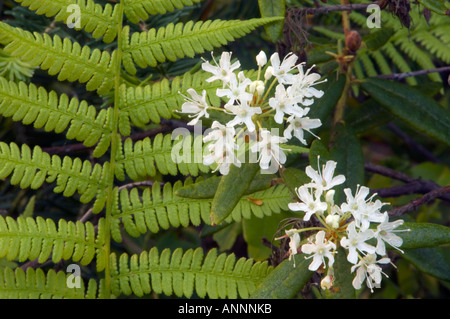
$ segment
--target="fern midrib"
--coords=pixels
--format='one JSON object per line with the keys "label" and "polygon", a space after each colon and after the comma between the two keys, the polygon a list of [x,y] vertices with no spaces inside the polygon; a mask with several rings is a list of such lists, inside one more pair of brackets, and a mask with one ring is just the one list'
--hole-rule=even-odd
{"label": "fern midrib", "polygon": [[[110,29],[116,22],[113,18],[112,16],[105,16],[104,13],[104,9],[102,6],[102,13],[100,16],[94,14],[90,11],[84,10],[82,9],[86,9],[80,6],[82,16],[88,16],[88,20],[92,20],[90,19],[94,18],[97,20],[101,20],[105,22],[105,24],[109,24],[108,29]],[[68,7],[67,5],[67,1],[56,0],[52,0],[52,4],[56,4],[61,7],[60,11],[59,12]],[[70,4],[77,4],[77,0],[70,0]],[[112,11],[113,13],[114,11],[114,6]]]}
{"label": "fern midrib", "polygon": [[239,274],[235,275],[226,273],[211,273],[209,270],[208,272],[201,270],[183,269],[179,268],[177,269],[173,269],[169,267],[159,267],[155,269],[140,270],[136,271],[132,271],[125,273],[120,273],[112,277],[118,279],[122,277],[131,277],[135,275],[156,273],[164,272],[165,273],[180,273],[184,274],[187,273],[194,274],[194,276],[200,275],[209,276],[213,276],[218,278],[239,280],[242,282],[250,282],[255,284],[260,282],[266,276],[252,276],[252,272],[248,275]]}
{"label": "fern midrib", "polygon": [[[198,31],[194,32],[192,27],[189,31],[185,31],[185,24],[183,27],[183,31],[179,34],[171,34],[168,36],[164,35],[161,40],[156,38],[157,32],[155,34],[155,38],[150,39],[150,42],[147,36],[145,39],[148,40],[143,43],[139,40],[137,44],[128,43],[127,48],[123,52],[129,53],[134,51],[139,50],[143,47],[149,47],[157,45],[161,45],[161,43],[165,43],[170,44],[170,42],[183,40],[184,41],[189,41],[190,38],[195,38],[208,37],[208,35],[218,32],[221,32],[231,30],[237,26],[233,23],[239,22],[243,23],[242,27],[253,27],[256,25],[255,21],[249,20],[219,20],[224,23],[220,23],[213,29],[211,29],[211,22],[206,30],[202,29],[204,25],[204,22],[201,26]],[[148,36],[149,31],[146,31]]]}
{"label": "fern midrib", "polygon": [[[119,125],[120,105],[120,93],[122,57],[122,45],[123,39],[122,35],[124,8],[124,0],[119,0],[119,4],[118,15],[120,18],[117,24],[117,46],[115,58],[113,66],[114,68],[114,103],[112,123],[110,160],[109,173],[109,184],[106,189],[107,196],[106,199],[105,224],[105,236],[104,240],[105,256],[109,256],[111,247],[111,230],[112,214],[114,210],[114,182],[116,162],[121,137],[118,129]],[[111,284],[112,280],[111,275],[111,266],[108,258],[105,263],[104,275],[105,283],[105,299],[111,299]]]}
{"label": "fern midrib", "polygon": [[45,236],[39,233],[37,237],[36,234],[32,234],[24,232],[2,233],[0,231],[0,239],[3,238],[15,238],[19,237],[21,239],[29,237],[31,239],[41,238],[41,242],[46,239],[50,239],[53,243],[58,240],[62,240],[65,242],[69,242],[74,243],[79,245],[81,244],[92,247],[98,249],[103,249],[103,245],[95,243],[91,243],[86,241],[76,239],[75,241],[72,237],[66,236],[60,237],[62,236],[48,235],[50,236],[45,235]]}
{"label": "fern midrib", "polygon": [[[160,96],[156,98],[152,98],[151,100],[139,99],[134,99],[133,104],[126,102],[125,103],[126,106],[121,106],[121,111],[127,111],[130,109],[134,109],[147,108],[148,104],[158,104],[163,102],[167,105],[164,101],[171,99],[182,99],[181,95],[177,92],[164,93],[160,95]],[[222,85],[214,85],[207,83],[209,84],[200,86],[207,91],[212,90],[219,88],[222,88]],[[172,111],[180,107],[178,105],[174,107],[168,107]]]}
{"label": "fern midrib", "polygon": [[[122,211],[120,214],[113,215],[113,218],[121,218],[124,216],[132,215],[143,211],[149,209],[155,209],[163,207],[166,207],[170,205],[175,205],[177,206],[182,204],[212,202],[213,198],[206,198],[196,199],[181,197],[175,195],[173,199],[169,201],[163,201],[156,203],[152,203],[148,205],[143,205],[140,207],[133,207],[132,209],[125,212]],[[257,198],[262,200],[264,205],[264,201],[274,201],[278,202],[287,198],[281,194],[274,193],[270,194],[276,196],[262,197]],[[246,195],[239,200],[241,201],[248,201],[247,197],[256,194],[256,193],[252,194]]]}
{"label": "fern midrib", "polygon": [[47,178],[50,172],[56,175],[65,175],[72,178],[76,180],[80,180],[84,181],[90,185],[96,185],[98,189],[103,188],[107,185],[103,182],[102,184],[102,179],[98,180],[87,177],[81,174],[73,174],[72,171],[61,170],[57,170],[53,168],[53,166],[43,168],[36,164],[32,162],[28,162],[23,160],[22,161],[18,161],[14,159],[9,158],[4,158],[3,154],[0,154],[0,160],[11,162],[15,164],[14,166],[25,165],[28,167],[26,168],[35,167],[33,169],[47,172]]}
{"label": "fern midrib", "polygon": [[[39,294],[39,296],[44,295],[51,295],[53,299],[54,298],[79,298],[79,296],[75,294],[71,294],[58,291],[56,289],[51,292],[49,292],[47,287],[41,288],[31,287],[33,288],[27,287],[29,286],[23,287],[13,287],[7,286],[6,288],[2,287],[0,287],[0,295],[4,295],[3,294],[7,295],[12,293],[16,294],[18,293],[21,295],[26,294],[30,295],[31,294]],[[69,290],[64,291],[68,293]],[[83,295],[83,300],[84,298],[84,293]]]}
{"label": "fern midrib", "polygon": [[17,95],[11,95],[5,92],[0,92],[0,94],[8,99],[13,100],[17,100],[21,101],[25,104],[30,104],[41,109],[44,108],[54,113],[57,113],[71,118],[71,121],[75,120],[76,121],[80,121],[90,126],[95,127],[99,131],[103,132],[103,134],[111,133],[107,128],[107,126],[103,126],[96,123],[95,120],[91,120],[91,118],[85,117],[81,118],[81,116],[76,113],[72,113],[68,112],[64,109],[56,108],[56,109],[51,107],[47,104],[43,105],[29,99],[27,99],[21,95],[15,96]]}
{"label": "fern midrib", "polygon": [[[95,73],[105,74],[105,79],[110,78],[114,78],[114,74],[108,66],[106,69],[99,67],[99,63],[89,63],[86,60],[78,59],[70,54],[63,51],[55,51],[53,46],[50,48],[42,44],[44,43],[39,41],[40,42],[33,41],[26,37],[21,36],[21,32],[19,32],[19,36],[17,33],[8,43],[12,43],[18,41],[22,43],[26,43],[27,46],[32,49],[37,48],[41,51],[43,51],[47,54],[51,54],[60,57],[64,57],[65,62],[66,64],[68,60],[77,65],[81,64],[92,70],[95,70]],[[114,55],[114,50],[110,55],[110,60]],[[0,28],[2,28],[2,25],[6,23],[0,23]],[[22,57],[18,56],[19,60]],[[15,29],[14,27],[8,26],[10,27]],[[27,30],[23,32],[28,32]]]}

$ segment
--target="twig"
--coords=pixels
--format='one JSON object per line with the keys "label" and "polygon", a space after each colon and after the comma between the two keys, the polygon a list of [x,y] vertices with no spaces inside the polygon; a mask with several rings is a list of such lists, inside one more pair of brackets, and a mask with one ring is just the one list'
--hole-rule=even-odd
{"label": "twig", "polygon": [[438,73],[443,72],[450,71],[450,66],[446,66],[444,67],[436,68],[409,72],[403,73],[397,73],[385,75],[379,75],[374,77],[378,78],[396,80],[401,80],[407,77],[417,76],[438,72]]}
{"label": "twig", "polygon": [[[386,167],[385,167],[371,163],[366,163],[365,166],[366,171],[372,172],[404,182],[407,184],[400,186],[388,188],[374,189],[371,192],[376,193],[381,197],[394,197],[411,194],[426,194],[437,189],[441,189],[441,186],[432,181],[417,179],[411,177],[405,174]],[[442,194],[437,197],[443,200],[450,201],[450,194]]]}
{"label": "twig", "polygon": [[416,180],[415,179],[405,174],[386,167],[371,163],[366,163],[365,166],[365,170],[382,175],[388,177],[390,177],[403,182],[408,183],[413,182]]}
{"label": "twig", "polygon": [[442,196],[447,193],[450,192],[450,186],[446,186],[446,187],[439,188],[427,193],[423,196],[417,199],[412,200],[411,202],[405,205],[395,209],[391,210],[389,213],[390,216],[399,216],[403,215],[408,212],[416,209],[420,206],[425,204],[437,198]]}
{"label": "twig", "polygon": [[[372,191],[381,197],[396,197],[411,194],[426,194],[432,191],[440,188],[440,186],[431,181],[427,181],[417,180],[417,181],[403,185],[394,187],[388,188],[373,189]],[[450,194],[444,194],[438,197],[439,198],[450,202]]]}
{"label": "twig", "polygon": [[154,182],[155,181],[142,181],[140,182],[135,182],[123,185],[118,188],[119,191],[125,189],[129,189],[142,186],[153,186]]}
{"label": "twig", "polygon": [[293,9],[295,10],[302,11],[306,13],[307,14],[326,14],[332,12],[346,11],[359,10],[366,10],[369,5],[373,4],[375,3],[365,3],[363,4],[357,4],[337,5],[323,6],[316,8],[309,8]]}
{"label": "twig", "polygon": [[423,146],[419,144],[407,134],[395,125],[392,123],[387,124],[388,128],[402,139],[403,139],[405,143],[415,151],[423,155],[426,159],[435,163],[438,163],[439,161],[433,154],[424,147]]}

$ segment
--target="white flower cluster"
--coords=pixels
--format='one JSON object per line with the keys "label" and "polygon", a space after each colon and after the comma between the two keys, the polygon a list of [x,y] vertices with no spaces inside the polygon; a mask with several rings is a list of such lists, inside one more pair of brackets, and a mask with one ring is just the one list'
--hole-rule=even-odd
{"label": "white flower cluster", "polygon": [[[304,72],[304,63],[296,64],[298,57],[294,54],[288,54],[281,62],[278,53],[271,54],[269,66],[265,53],[261,51],[256,58],[258,67],[257,80],[252,80],[245,76],[244,72],[237,70],[241,67],[239,61],[232,63],[230,52],[223,52],[218,63],[213,59],[214,65],[207,61],[202,64],[203,70],[212,74],[206,81],[222,81],[223,87],[216,90],[216,95],[226,100],[224,106],[219,108],[208,105],[205,89],[200,96],[193,88],[186,91],[191,97],[184,96],[186,101],[182,106],[181,113],[187,113],[193,119],[187,124],[194,125],[203,117],[210,118],[208,111],[215,110],[222,111],[231,117],[225,124],[215,120],[211,126],[212,131],[204,137],[204,142],[209,143],[207,147],[208,154],[203,156],[203,164],[210,165],[216,162],[218,170],[224,175],[228,174],[231,164],[241,167],[241,159],[237,153],[248,144],[250,152],[256,155],[257,161],[262,169],[268,169],[272,165],[276,165],[276,171],[286,160],[285,150],[280,145],[286,142],[294,136],[305,144],[304,132],[321,126],[321,121],[317,119],[310,119],[307,115],[315,98],[322,98],[323,92],[312,87],[319,83],[320,75],[316,73],[310,73],[311,68]],[[282,137],[276,129],[269,130],[263,126],[271,116],[277,124],[286,123]],[[248,138],[244,142],[244,135],[256,137],[249,142]],[[274,88],[274,96],[268,97]]]}
{"label": "white flower cluster", "polygon": [[[342,246],[347,252],[347,259],[352,265],[351,272],[357,272],[352,284],[355,289],[360,289],[365,280],[371,290],[380,285],[382,278],[382,269],[378,264],[389,264],[390,260],[386,255],[386,243],[397,249],[402,245],[402,239],[395,232],[404,231],[395,229],[403,224],[403,220],[389,221],[388,212],[381,212],[382,207],[386,204],[374,199],[375,194],[369,197],[369,188],[359,185],[354,196],[349,188],[344,189],[346,201],[339,206],[334,203],[335,186],[343,184],[346,180],[344,175],[333,176],[337,163],[333,161],[327,161],[321,170],[318,164],[318,172],[309,165],[306,169],[306,175],[311,178],[311,182],[296,189],[296,193],[301,202],[288,204],[291,211],[301,211],[305,213],[303,219],[308,222],[313,215],[323,224],[319,227],[314,227],[299,229],[291,229],[286,232],[286,237],[290,237],[290,255],[297,254],[299,246],[303,253],[312,256],[306,257],[313,259],[308,268],[312,271],[317,271],[322,265],[325,269],[328,263],[328,271],[321,283],[322,289],[331,288],[333,284],[333,265],[337,251],[337,247]],[[307,243],[301,244],[299,233],[313,230],[319,230],[316,234],[306,239]],[[370,239],[374,243],[367,243]],[[378,255],[383,258],[377,260]]]}

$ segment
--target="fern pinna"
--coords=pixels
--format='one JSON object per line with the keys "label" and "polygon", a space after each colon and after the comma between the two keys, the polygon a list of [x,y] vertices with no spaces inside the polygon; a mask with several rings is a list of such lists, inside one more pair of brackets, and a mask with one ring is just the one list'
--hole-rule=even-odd
{"label": "fern pinna", "polygon": [[[47,153],[40,147],[0,142],[0,178],[10,178],[11,184],[24,188],[39,189],[46,183],[55,183],[53,191],[67,197],[74,196],[82,203],[90,205],[89,213],[98,214],[96,220],[56,221],[38,216],[0,217],[0,257],[21,262],[37,260],[38,264],[50,260],[55,263],[67,260],[84,265],[95,263],[99,279],[83,280],[77,288],[67,286],[68,272],[29,267],[6,267],[0,271],[0,298],[103,298],[133,294],[140,297],[151,292],[190,297],[195,293],[200,297],[221,298],[248,297],[271,270],[267,263],[211,251],[205,255],[202,249],[163,251],[153,248],[138,255],[120,254],[112,251],[111,239],[121,243],[124,231],[133,236],[169,228],[210,223],[209,214],[212,198],[185,198],[181,189],[204,182],[202,178],[166,183],[163,187],[157,182],[150,188],[143,189],[120,187],[115,181],[138,181],[163,175],[190,175],[195,177],[212,169],[202,164],[178,162],[170,156],[173,147],[196,143],[195,139],[172,140],[170,133],[136,141],[128,137],[133,126],[143,128],[151,122],[159,123],[161,118],[170,119],[183,102],[182,94],[189,88],[216,90],[218,84],[206,82],[204,72],[189,72],[182,76],[145,85],[132,85],[127,79],[138,70],[212,50],[247,34],[256,28],[283,19],[279,17],[226,21],[218,20],[169,24],[164,27],[137,32],[131,26],[156,14],[163,14],[195,4],[201,0],[124,0],[102,6],[92,0],[16,0],[20,5],[57,22],[69,23],[74,11],[79,13],[74,22],[75,29],[89,32],[94,39],[102,39],[108,49],[92,49],[67,37],[31,32],[0,21],[0,41],[6,54],[46,71],[60,81],[85,83],[85,88],[112,102],[108,107],[100,108],[85,101],[30,83],[0,78],[0,115],[47,132],[62,133],[70,140],[75,140],[92,149],[93,161]],[[243,198],[225,223],[255,216],[262,217],[285,210],[291,195],[284,186],[264,185]],[[210,102],[217,105],[222,102],[218,99]],[[255,197],[263,203],[254,204]],[[196,156],[193,152],[182,156]]]}

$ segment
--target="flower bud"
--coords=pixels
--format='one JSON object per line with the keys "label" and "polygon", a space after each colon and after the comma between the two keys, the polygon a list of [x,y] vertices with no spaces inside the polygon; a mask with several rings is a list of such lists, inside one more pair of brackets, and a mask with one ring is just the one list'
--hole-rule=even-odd
{"label": "flower bud", "polygon": [[321,287],[323,290],[330,289],[331,289],[333,285],[333,281],[331,276],[330,275],[326,275],[322,280],[321,283]]}
{"label": "flower bud", "polygon": [[335,190],[330,190],[326,192],[326,197],[325,195],[326,202],[332,206],[334,205],[334,198]]}
{"label": "flower bud", "polygon": [[345,42],[346,46],[350,53],[356,53],[356,51],[360,48],[361,42],[361,38],[358,32],[356,31],[351,31],[346,35]]}
{"label": "flower bud", "polygon": [[327,275],[322,279],[321,284],[321,288],[325,290],[326,289],[330,289],[333,287],[334,269],[333,267],[330,267],[327,272]]}
{"label": "flower bud", "polygon": [[265,88],[264,83],[261,81],[257,81],[256,88],[256,92],[259,98],[260,97],[263,95]]}
{"label": "flower bud", "polygon": [[257,64],[259,67],[263,67],[267,62],[267,58],[266,54],[262,51],[260,51],[260,52],[256,57]]}
{"label": "flower bud", "polygon": [[333,228],[336,229],[339,227],[339,222],[340,216],[338,215],[328,215],[325,220],[325,222]]}
{"label": "flower bud", "polygon": [[268,67],[267,67],[264,77],[264,78],[266,81],[270,79],[273,75],[273,68],[274,67],[270,66]]}

